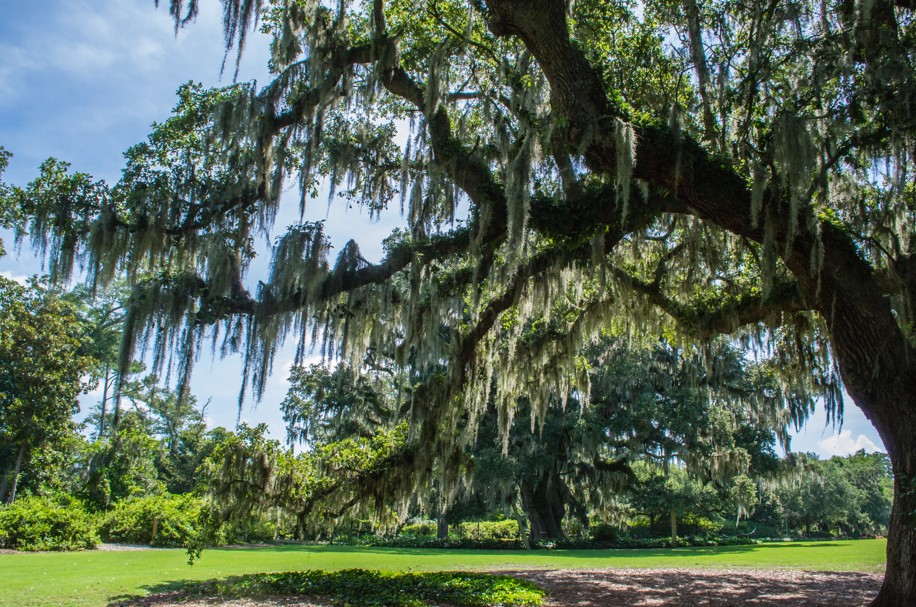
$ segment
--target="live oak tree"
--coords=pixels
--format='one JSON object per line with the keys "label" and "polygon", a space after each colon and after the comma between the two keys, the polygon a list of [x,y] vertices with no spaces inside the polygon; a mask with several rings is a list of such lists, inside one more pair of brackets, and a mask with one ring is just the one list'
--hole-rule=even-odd
{"label": "live oak tree", "polygon": [[[612,2],[547,0],[411,1],[224,0],[226,45],[240,52],[255,22],[272,36],[269,85],[240,84],[211,92],[185,86],[176,113],[129,153],[123,179],[111,189],[51,162],[32,185],[6,193],[26,214],[35,243],[48,247],[53,273],[66,278],[75,260],[83,262],[91,281],[102,285],[123,274],[135,285],[122,364],[139,340],[173,352],[179,368],[188,371],[205,337],[247,357],[245,382],[260,394],[280,342],[295,337],[304,351],[311,342],[359,367],[367,350],[394,354],[415,379],[408,464],[418,484],[440,469],[446,488],[458,484],[462,441],[470,440],[494,382],[504,430],[512,421],[514,397],[525,392],[537,416],[554,394],[562,403],[571,391],[587,392],[585,372],[575,355],[580,344],[610,322],[638,331],[669,331],[689,342],[725,332],[779,358],[785,382],[825,395],[836,413],[839,380],[875,426],[890,455],[896,482],[885,580],[875,606],[916,604],[916,357],[914,331],[916,189],[913,182],[914,3],[906,0]],[[392,205],[403,207],[410,229],[389,240],[386,259],[370,265],[351,241],[331,265],[321,224],[296,224],[277,240],[271,270],[252,293],[244,282],[256,235],[272,226],[287,176],[293,176],[305,202],[325,177],[336,193],[375,212]],[[554,327],[542,339],[521,343],[522,327],[541,317]],[[198,0],[170,0],[178,26],[196,15]]]}
{"label": "live oak tree", "polygon": [[[773,395],[779,394],[765,370],[743,360],[739,352],[721,341],[698,350],[677,348],[660,341],[641,343],[604,337],[582,351],[590,367],[590,402],[569,401],[565,409],[550,407],[532,432],[524,396],[518,406],[523,415],[515,421],[505,446],[498,432],[495,412],[487,412],[472,450],[475,461],[472,491],[491,503],[518,504],[528,518],[530,541],[564,538],[564,517],[571,516],[587,526],[590,517],[611,523],[632,495],[651,494],[665,487],[669,470],[677,466],[688,484],[694,480],[722,493],[720,503],[738,477],[776,478],[781,474],[779,461],[773,449],[778,435],[785,443],[790,417]],[[678,519],[689,500],[677,500],[674,491],[652,504],[668,503],[662,512],[675,539]],[[638,463],[646,478],[659,483],[638,483],[632,467]]]}

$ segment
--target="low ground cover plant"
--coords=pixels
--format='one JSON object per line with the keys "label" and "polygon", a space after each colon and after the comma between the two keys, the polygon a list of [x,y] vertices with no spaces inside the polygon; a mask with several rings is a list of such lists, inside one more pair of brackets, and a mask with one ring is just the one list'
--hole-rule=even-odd
{"label": "low ground cover plant", "polygon": [[372,571],[361,569],[349,569],[335,572],[315,571],[252,574],[196,584],[188,588],[190,593],[225,598],[238,597],[292,596],[331,600],[340,605],[350,607],[423,607],[431,604],[461,607],[485,607],[495,605],[510,607],[536,607],[542,604],[545,593],[532,583],[507,576],[460,572],[411,573]]}

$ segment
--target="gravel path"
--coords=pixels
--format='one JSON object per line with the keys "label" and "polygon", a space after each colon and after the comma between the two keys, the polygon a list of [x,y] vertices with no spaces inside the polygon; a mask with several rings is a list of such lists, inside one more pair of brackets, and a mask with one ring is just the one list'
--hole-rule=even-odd
{"label": "gravel path", "polygon": [[[851,607],[864,606],[878,591],[882,578],[881,574],[817,572],[782,570],[726,570],[610,569],[606,570],[560,570],[505,572],[534,582],[546,590],[549,595],[544,607]],[[275,600],[237,600],[225,602],[217,600],[189,600],[179,594],[169,593],[144,598],[122,605],[134,607],[211,607],[216,604],[231,607],[322,607],[322,604],[291,598]]]}
{"label": "gravel path", "polygon": [[165,550],[169,548],[154,547],[144,544],[124,544],[102,543],[96,547],[96,550],[101,551],[119,552],[126,551],[138,551],[161,550]]}

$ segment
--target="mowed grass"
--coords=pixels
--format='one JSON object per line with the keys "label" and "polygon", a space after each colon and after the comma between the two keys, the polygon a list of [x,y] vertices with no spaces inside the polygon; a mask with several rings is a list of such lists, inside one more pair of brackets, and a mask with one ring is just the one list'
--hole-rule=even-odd
{"label": "mowed grass", "polygon": [[173,589],[183,582],[262,572],[276,572],[314,569],[335,570],[358,568],[392,571],[499,570],[542,568],[585,569],[608,568],[739,568],[879,572],[884,570],[886,540],[859,540],[852,541],[805,542],[723,547],[638,550],[489,551],[344,547],[340,546],[282,546],[207,550],[194,566],[188,566],[184,550],[161,550],[118,552],[33,553],[0,555],[0,606],[42,606],[47,605],[104,606],[116,599]]}

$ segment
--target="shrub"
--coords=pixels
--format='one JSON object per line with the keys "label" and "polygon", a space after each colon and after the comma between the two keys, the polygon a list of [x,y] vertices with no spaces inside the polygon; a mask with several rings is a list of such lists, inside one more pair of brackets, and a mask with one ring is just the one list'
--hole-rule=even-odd
{"label": "shrub", "polygon": [[99,542],[92,516],[85,510],[84,504],[67,496],[55,497],[26,497],[16,500],[13,504],[0,508],[0,547],[25,551],[74,550],[92,548]]}
{"label": "shrub", "polygon": [[[455,526],[450,527],[450,541],[467,540],[484,542],[499,541],[516,541],[519,537],[518,524],[516,520],[506,519],[497,521],[480,521],[462,522]],[[420,521],[402,527],[398,536],[390,541],[396,541],[403,540],[410,541],[414,539],[433,538],[437,535],[437,525],[435,521]]]}
{"label": "shrub", "polygon": [[217,544],[233,544],[266,543],[281,539],[291,539],[291,531],[294,527],[294,522],[283,521],[278,525],[277,521],[261,513],[253,513],[248,519],[241,521],[229,521],[222,525],[216,538]]}
{"label": "shrub", "polygon": [[590,526],[589,531],[590,539],[597,542],[614,542],[617,538],[619,534],[619,528],[613,525],[605,523],[597,523]]}
{"label": "shrub", "polygon": [[505,519],[507,520],[495,521],[465,522],[460,524],[460,537],[480,541],[512,541],[518,539],[519,535],[519,529],[517,520]]}
{"label": "shrub", "polygon": [[435,536],[437,533],[437,523],[434,521],[422,521],[405,525],[401,529],[399,535],[403,536],[420,537],[424,537]]}
{"label": "shrub", "polygon": [[381,572],[354,569],[335,572],[317,571],[253,574],[190,586],[192,594],[218,595],[222,598],[237,597],[290,596],[329,599],[336,603],[353,607],[421,607],[425,605],[451,605],[457,607],[483,607],[493,605],[509,607],[536,607],[543,602],[544,593],[532,583],[507,576],[461,572],[415,573]]}
{"label": "shrub", "polygon": [[164,494],[152,496],[132,498],[117,503],[112,510],[104,515],[99,527],[100,534],[105,541],[121,543],[146,544],[165,547],[180,547],[189,545],[199,534],[202,501],[193,495],[180,495]]}

